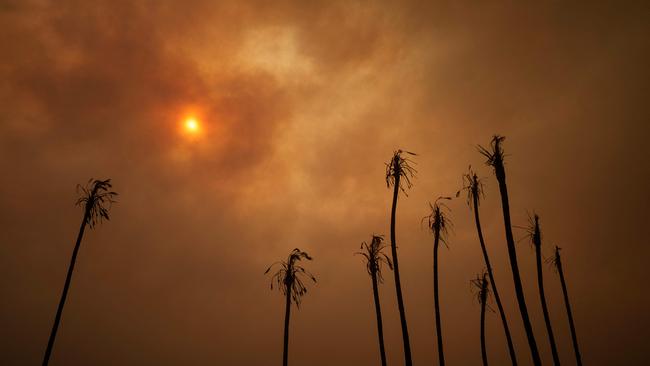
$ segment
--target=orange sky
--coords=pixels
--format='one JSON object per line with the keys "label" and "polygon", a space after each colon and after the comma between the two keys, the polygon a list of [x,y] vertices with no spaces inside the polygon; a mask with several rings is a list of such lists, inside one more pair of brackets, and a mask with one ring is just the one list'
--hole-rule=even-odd
{"label": "orange sky", "polygon": [[[307,265],[319,280],[292,318],[290,361],[297,365],[371,365],[379,363],[370,280],[360,259],[351,254],[373,233],[388,235],[391,192],[384,183],[384,164],[398,147],[417,152],[418,177],[408,197],[400,197],[397,230],[402,282],[415,364],[433,363],[432,237],[419,224],[433,198],[456,192],[470,163],[487,181],[482,223],[522,365],[529,361],[508,265],[496,183],[475,146],[488,144],[493,133],[504,134],[513,223],[524,226],[528,209],[541,215],[546,257],[555,243],[561,247],[584,362],[591,365],[646,364],[650,298],[645,291],[649,245],[641,231],[648,226],[648,94],[650,53],[648,7],[643,4],[488,4],[325,1],[321,2],[107,1],[7,1],[0,3],[0,166],[3,172],[0,189],[0,365],[33,365],[41,361],[81,215],[73,188],[89,178],[112,178],[120,196],[110,221],[85,236],[52,359],[52,365],[279,365],[282,350],[283,298],[271,290],[264,269],[297,246],[315,257]],[[479,364],[479,309],[468,283],[484,267],[469,210],[461,198],[450,203],[454,225],[448,248],[441,251],[441,301],[447,362],[455,365]],[[551,361],[534,276],[534,251],[522,240],[518,252],[527,300],[544,361]],[[401,338],[392,275],[380,289],[389,364],[402,364]],[[549,269],[546,290],[562,361],[573,362],[559,283]],[[508,356],[497,314],[488,314],[488,347],[491,363],[507,364]],[[200,120],[200,133],[189,136],[181,127],[188,115]]]}

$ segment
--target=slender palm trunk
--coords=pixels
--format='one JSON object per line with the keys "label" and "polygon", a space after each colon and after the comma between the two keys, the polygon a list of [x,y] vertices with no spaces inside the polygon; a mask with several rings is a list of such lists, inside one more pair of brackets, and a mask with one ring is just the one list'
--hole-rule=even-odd
{"label": "slender palm trunk", "polygon": [[443,344],[442,335],[440,313],[439,298],[438,275],[438,257],[439,237],[440,233],[435,231],[434,236],[435,236],[434,243],[434,262],[433,266],[434,274],[434,297],[435,317],[436,327],[437,343],[439,359],[439,365],[444,366],[445,364],[443,348]]}
{"label": "slender palm trunk", "polygon": [[405,359],[405,366],[412,366],[412,362],[409,337],[405,312],[402,295],[399,273],[399,268],[396,245],[395,224],[397,204],[400,181],[400,176],[396,174],[395,178],[393,198],[391,214],[391,221],[390,225],[391,233],[391,249],[395,280],[395,284],[402,331]]}
{"label": "slender palm trunk", "polygon": [[478,199],[477,195],[474,195],[473,202],[475,222],[484,259],[491,284],[496,304],[498,308],[507,342],[510,358],[513,366],[517,365],[516,355],[512,339],[503,306],[498,292],[489,258],[484,240],[480,221],[478,205]]}
{"label": "slender palm trunk", "polygon": [[383,331],[383,325],[381,311],[379,296],[378,285],[378,281],[376,273],[372,274],[373,291],[375,307],[376,311],[377,323],[378,337],[380,353],[381,361],[381,366],[386,366],[386,360],[384,344]]}
{"label": "slender palm trunk", "polygon": [[532,357],[535,366],[541,366],[541,360],[534,335],[527,308],[524,295],[523,288],[519,272],[514,239],[512,231],[505,171],[503,165],[499,165],[495,167],[495,173],[498,181],[501,197],[507,246],[515,290],[517,300]]}
{"label": "slender palm trunk", "polygon": [[88,207],[87,207],[81,224],[69,266],[64,286],[60,300],[55,317],[54,323],[51,332],[48,342],[43,361],[43,366],[47,366],[51,355],[62,314],[63,309],[65,304],[76,260],[87,222],[89,213]]}
{"label": "slender palm trunk", "polygon": [[483,366],[488,366],[488,361],[485,340],[485,320],[486,304],[486,300],[488,299],[484,299],[481,303],[480,333],[481,347]]}
{"label": "slender palm trunk", "polygon": [[283,359],[283,366],[288,366],[288,354],[289,332],[289,325],[291,305],[291,286],[287,286],[286,301],[285,317],[284,332],[284,336]]}
{"label": "slender palm trunk", "polygon": [[578,366],[582,366],[581,355],[579,350],[575,328],[572,313],[571,306],[569,300],[568,293],[563,273],[563,270],[559,254],[560,253],[556,251],[557,267],[560,278],[563,294],[567,312],[572,337],[572,341],[575,354],[576,360]]}
{"label": "slender palm trunk", "polygon": [[537,269],[538,285],[543,314],[551,348],[554,365],[559,366],[560,362],[555,341],[550,318],[545,297],[544,286],[543,281],[542,262],[541,247],[541,243],[535,244],[536,255]]}

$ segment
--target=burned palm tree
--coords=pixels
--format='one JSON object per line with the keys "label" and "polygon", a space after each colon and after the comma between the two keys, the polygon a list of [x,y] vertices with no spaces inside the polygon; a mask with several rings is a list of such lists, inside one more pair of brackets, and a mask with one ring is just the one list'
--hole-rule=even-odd
{"label": "burned palm tree", "polygon": [[492,166],[498,182],[501,198],[507,248],[512,272],[515,291],[518,304],[531,353],[534,365],[541,366],[541,361],[525,300],[524,293],[519,271],[516,253],[515,242],[513,237],[508,196],[504,163],[504,153],[501,145],[505,137],[497,135],[492,138],[490,150],[484,148],[479,146],[479,150],[487,159],[486,164]]}
{"label": "burned palm tree", "polygon": [[566,285],[564,277],[562,264],[560,254],[560,247],[556,246],[554,256],[550,260],[553,265],[557,271],[559,275],[561,284],[568,318],[571,332],[573,346],[577,364],[578,366],[582,366],[581,356],[578,345],[577,337],[570,304]]}
{"label": "burned palm tree", "polygon": [[371,276],[377,321],[377,326],[380,356],[382,366],[386,366],[386,360],[383,335],[383,326],[380,303],[379,297],[378,284],[383,283],[382,268],[382,264],[386,264],[391,269],[393,268],[391,259],[382,251],[386,246],[383,242],[383,236],[373,235],[369,246],[366,242],[362,243],[361,248],[364,251],[355,253],[361,255],[365,258],[367,272]]}
{"label": "burned palm tree", "polygon": [[485,339],[485,315],[487,306],[487,301],[489,293],[489,286],[487,277],[489,273],[483,272],[482,275],[477,275],[476,279],[470,280],[471,284],[477,293],[477,300],[481,306],[480,327],[480,335],[481,347],[482,361],[484,366],[488,366],[488,362],[486,346]]}
{"label": "burned palm tree", "polygon": [[528,236],[535,249],[536,255],[537,273],[538,287],[542,309],[554,363],[556,366],[560,365],[559,357],[553,331],[546,301],[543,281],[542,260],[541,248],[542,240],[542,236],[539,224],[539,216],[535,213],[533,217],[529,217]]}
{"label": "burned palm tree", "polygon": [[411,166],[413,162],[408,158],[402,156],[403,153],[413,156],[417,155],[408,151],[396,150],[393,155],[390,162],[386,164],[386,182],[388,187],[393,186],[393,196],[391,214],[390,231],[392,262],[393,262],[396,292],[402,331],[405,360],[405,366],[411,366],[412,362],[409,337],[407,323],[402,294],[397,253],[395,226],[397,204],[399,191],[401,191],[406,195],[406,190],[413,186],[411,180],[417,171]]}
{"label": "burned palm tree", "polygon": [[469,173],[463,176],[463,187],[467,192],[467,203],[471,209],[473,207],[476,228],[484,259],[486,266],[487,274],[488,274],[494,296],[503,326],[505,335],[507,342],[509,353],[513,366],[517,365],[516,355],[510,331],[503,306],[499,294],[494,277],[493,270],[489,258],[481,227],[479,212],[480,199],[484,196],[483,186],[482,182],[474,172],[470,169]]}
{"label": "burned palm tree", "polygon": [[92,229],[95,225],[103,220],[109,220],[109,211],[117,193],[111,190],[112,187],[110,179],[104,180],[98,180],[90,179],[85,186],[77,185],[77,192],[81,195],[76,204],[83,207],[84,213],[74,249],[72,255],[62,293],[48,342],[43,361],[43,365],[48,365],[50,357],[54,344],[71,281],[76,260],[85,229],[87,225]]}
{"label": "burned palm tree", "polygon": [[295,247],[290,253],[287,260],[273,263],[265,272],[266,275],[276,264],[281,267],[271,276],[271,289],[275,286],[285,295],[286,299],[284,330],[283,366],[288,365],[289,322],[290,318],[291,302],[293,301],[299,309],[302,297],[308,292],[302,277],[304,276],[316,283],[316,277],[297,263],[300,259],[312,260],[308,253],[304,252]]}
{"label": "burned palm tree", "polygon": [[447,240],[448,230],[452,223],[448,218],[444,210],[449,210],[448,207],[439,201],[443,199],[449,200],[451,197],[440,197],[430,206],[431,210],[431,214],[426,217],[428,220],[428,225],[434,236],[433,259],[434,304],[435,318],[439,365],[444,366],[445,362],[443,348],[442,330],[441,323],[439,299],[439,292],[438,251],[440,242],[447,245]]}

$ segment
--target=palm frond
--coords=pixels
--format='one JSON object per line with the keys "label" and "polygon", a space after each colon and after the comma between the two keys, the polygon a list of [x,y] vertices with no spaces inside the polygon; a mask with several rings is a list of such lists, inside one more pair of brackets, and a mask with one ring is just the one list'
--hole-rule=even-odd
{"label": "palm frond", "polygon": [[[465,190],[467,194],[466,202],[471,209],[473,205],[474,199],[475,197],[477,205],[480,205],[480,201],[484,196],[484,189],[483,180],[474,172],[470,165],[468,173],[463,175],[463,185],[461,190]],[[460,190],[457,194],[457,198],[460,192]]]}
{"label": "palm frond", "polygon": [[92,228],[98,223],[100,223],[104,220],[110,220],[109,213],[113,203],[118,202],[113,198],[119,194],[110,190],[112,188],[111,179],[101,180],[95,180],[91,178],[84,186],[80,185],[77,185],[77,192],[81,195],[76,202],[76,205],[83,207],[85,212],[87,213],[85,217],[86,223]]}
{"label": "palm frond", "polygon": [[504,168],[504,159],[505,155],[501,145],[505,138],[504,136],[494,135],[491,141],[489,149],[483,147],[479,145],[478,150],[482,155],[486,157],[486,165],[492,166],[494,168],[496,173],[501,173]]}
{"label": "palm frond", "polygon": [[271,275],[271,290],[275,286],[280,290],[283,295],[291,294],[291,298],[299,308],[303,296],[308,292],[303,277],[316,283],[317,281],[316,277],[296,262],[303,259],[312,260],[312,257],[306,252],[301,251],[299,248],[294,248],[290,253],[286,261],[278,261],[269,266],[265,272],[266,275],[271,269],[278,264],[280,268]]}
{"label": "palm frond", "polygon": [[405,195],[409,195],[405,191],[413,186],[412,180],[416,176],[417,170],[411,166],[417,164],[413,160],[407,157],[403,157],[402,154],[405,153],[412,156],[418,156],[415,153],[399,149],[393,153],[393,156],[388,164],[386,162],[386,179],[387,187],[394,186],[399,177],[399,188]]}
{"label": "palm frond", "polygon": [[448,247],[447,243],[448,233],[451,228],[453,231],[453,224],[447,215],[451,211],[449,207],[439,200],[451,200],[451,197],[441,196],[436,199],[433,204],[429,203],[431,213],[423,218],[422,221],[427,220],[427,226],[438,239]]}
{"label": "palm frond", "polygon": [[384,244],[384,239],[383,235],[372,235],[370,246],[366,242],[362,242],[361,247],[366,252],[356,252],[355,254],[363,256],[368,274],[371,276],[375,274],[379,282],[383,284],[382,268],[382,264],[387,265],[392,271],[393,265],[391,259],[382,251],[388,246]]}

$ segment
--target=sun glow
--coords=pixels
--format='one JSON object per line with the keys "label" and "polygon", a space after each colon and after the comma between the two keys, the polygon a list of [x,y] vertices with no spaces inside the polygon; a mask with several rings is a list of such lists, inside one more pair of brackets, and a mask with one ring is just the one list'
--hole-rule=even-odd
{"label": "sun glow", "polygon": [[192,133],[194,134],[199,132],[200,128],[199,122],[198,122],[196,118],[192,117],[189,117],[185,119],[184,123],[184,127],[187,132]]}

